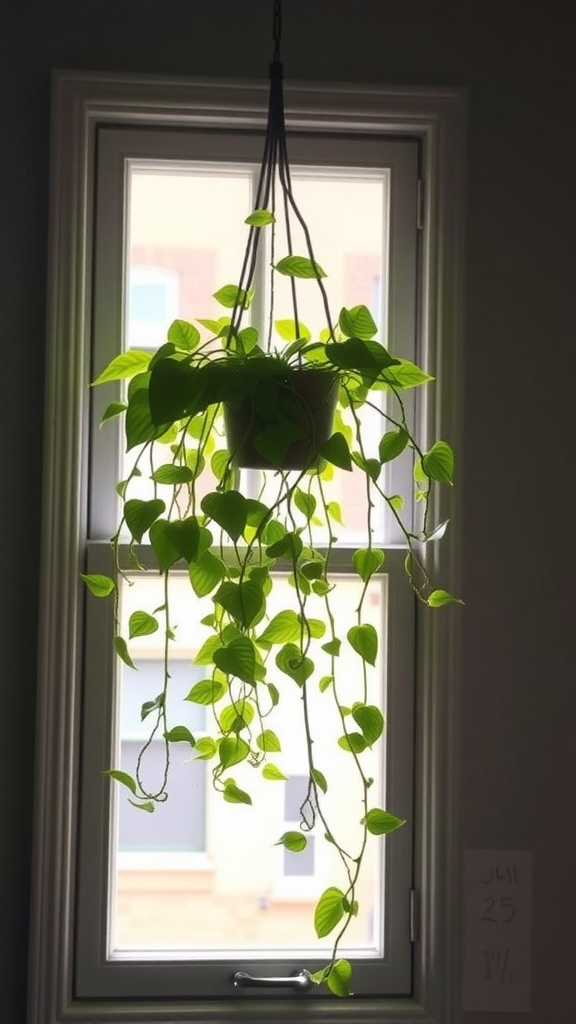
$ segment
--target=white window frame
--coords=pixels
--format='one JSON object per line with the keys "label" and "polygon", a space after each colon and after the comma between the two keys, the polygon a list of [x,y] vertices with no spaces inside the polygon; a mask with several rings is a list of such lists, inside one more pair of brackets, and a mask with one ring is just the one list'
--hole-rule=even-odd
{"label": "white window frame", "polygon": [[[84,1001],[74,997],[72,965],[79,709],[76,692],[82,607],[78,578],[81,531],[86,502],[83,463],[86,457],[85,389],[90,373],[81,339],[88,336],[90,311],[93,150],[98,123],[225,124],[261,125],[267,102],[267,84],[60,72],[55,76],[52,148],[49,307],[47,358],[45,471],[40,638],[40,667],[29,1024],[61,1024],[68,1021],[105,1022],[225,1019],[231,1009],[229,1001],[188,1003]],[[449,1024],[458,1020],[459,945],[457,751],[459,639],[457,610],[418,616],[416,861],[415,867],[421,918],[416,939],[413,995],[409,998],[281,1002],[282,1017],[307,1022],[329,1013],[332,1020]],[[465,98],[460,91],[296,84],[285,87],[288,123],[310,129],[324,124],[346,132],[383,132],[422,140],[422,210],[423,297],[421,330],[426,364],[436,366],[439,378],[424,434],[449,437],[458,452],[461,432],[461,348],[463,276],[463,207]],[[448,590],[459,591],[459,529],[457,525],[435,551],[435,570]],[[265,1020],[281,1011],[266,1000],[248,998],[233,1005],[236,1020]],[[459,497],[457,488],[443,490],[440,518],[452,518]]]}
{"label": "white window frame", "polygon": [[[324,960],[318,949],[236,949],[231,941],[224,950],[175,951],[170,959],[152,951],[147,954],[112,949],[106,934],[115,917],[115,884],[101,884],[110,869],[110,822],[103,778],[95,768],[115,762],[110,743],[110,703],[114,704],[114,657],[102,660],[103,638],[109,635],[113,616],[111,603],[88,601],[85,609],[83,670],[77,681],[86,723],[83,729],[75,911],[75,987],[78,998],[143,998],[161,992],[168,998],[229,996],[244,998],[230,983],[235,967],[259,976],[288,975],[304,963],[313,971]],[[383,714],[395,727],[386,730],[380,750],[384,781],[383,804],[407,820],[404,828],[388,843],[373,843],[376,887],[381,887],[383,901],[375,895],[373,942],[348,949],[344,942],[339,951],[354,961],[354,985],[363,996],[411,992],[412,954],[409,926],[409,895],[412,884],[413,838],[413,722],[415,599],[405,580],[403,537],[390,519],[381,539],[387,556],[380,573],[385,609],[380,629],[387,632],[380,667],[385,680]],[[132,126],[127,130],[104,123],[98,129],[95,210],[91,250],[93,254],[91,334],[84,342],[91,355],[92,378],[117,354],[121,341],[130,233],[124,230],[132,215],[128,198],[133,168],[152,167],[168,176],[173,171],[249,178],[255,191],[263,138],[227,122],[225,131],[176,132],[169,126],[161,131]],[[378,179],[387,197],[382,210],[382,276],[387,283],[383,335],[393,329],[395,354],[417,360],[416,298],[418,291],[417,193],[419,142],[411,138],[401,141],[376,133],[352,136],[320,127],[315,132],[290,132],[290,154],[296,191],[302,174],[323,178]],[[128,471],[116,458],[124,444],[118,419],[101,431],[99,425],[110,396],[95,388],[91,394],[90,482],[86,532],[81,541],[86,551],[85,572],[114,572],[108,540],[116,527],[118,510],[114,483]],[[345,532],[332,557],[332,570],[350,573],[352,552],[365,535]],[[412,482],[410,470],[390,464],[387,479],[392,492],[411,493]],[[138,548],[145,565],[154,559],[146,544]],[[326,998],[326,992],[314,986],[306,998]],[[267,280],[265,255],[260,266],[261,279]],[[414,402],[413,392],[404,399],[408,410]],[[112,799],[117,806],[122,798],[117,787]],[[326,844],[321,843],[322,855],[329,862]],[[362,897],[362,905],[369,914],[368,898]],[[388,631],[391,614],[396,625]]]}

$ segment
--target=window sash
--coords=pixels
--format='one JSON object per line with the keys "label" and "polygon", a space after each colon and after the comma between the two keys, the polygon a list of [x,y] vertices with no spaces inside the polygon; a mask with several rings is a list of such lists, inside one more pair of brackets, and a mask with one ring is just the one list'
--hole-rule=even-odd
{"label": "window sash", "polygon": [[[103,664],[102,652],[110,652],[114,618],[110,602],[94,601],[86,622],[84,717],[89,726],[84,730],[78,885],[76,983],[78,996],[90,998],[97,996],[132,998],[151,996],[163,989],[172,998],[221,996],[230,995],[233,963],[228,957],[186,960],[185,953],[170,962],[152,954],[143,954],[140,962],[127,954],[115,953],[113,961],[106,958],[106,922],[112,896],[107,883],[108,869],[110,785],[99,772],[113,763],[113,739],[110,725],[114,711],[114,658],[110,655]],[[404,553],[401,549],[388,549],[384,568],[377,574],[386,580],[387,633],[385,675],[395,683],[387,687],[387,705],[382,712],[395,726],[385,732],[386,803],[410,823],[395,834],[393,843],[387,844],[383,867],[383,890],[386,894],[384,957],[367,959],[360,953],[353,953],[355,989],[371,996],[410,990],[411,978],[411,952],[409,932],[408,896],[412,883],[413,767],[412,763],[414,650],[405,643],[406,632],[414,633],[414,601],[405,580],[403,567]],[[323,963],[317,952],[304,950],[296,956],[272,951],[262,959],[240,950],[236,968],[262,975],[274,965],[274,973],[289,973],[305,964]],[[112,558],[109,546],[102,541],[89,544],[86,572],[111,574]],[[350,553],[340,553],[334,570],[349,566]],[[150,558],[152,550],[142,547],[142,559]],[[97,678],[92,683],[89,673],[97,671]],[[130,960],[128,970],[122,962]]]}

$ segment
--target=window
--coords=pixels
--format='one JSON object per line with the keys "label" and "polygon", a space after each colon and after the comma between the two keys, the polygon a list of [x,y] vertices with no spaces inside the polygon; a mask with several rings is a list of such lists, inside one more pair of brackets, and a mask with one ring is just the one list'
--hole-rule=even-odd
{"label": "window", "polygon": [[[130,765],[141,733],[135,682],[109,658],[111,622],[106,608],[84,605],[76,574],[108,570],[106,539],[114,525],[113,487],[123,457],[118,435],[98,429],[102,398],[94,392],[88,427],[88,382],[111,357],[123,329],[125,347],[156,345],[168,319],[205,312],[217,286],[236,279],[242,244],[241,207],[248,211],[259,154],[265,90],[237,89],[232,100],[224,87],[191,84],[183,101],[158,82],[142,87],[61,76],[53,179],[55,224],[63,217],[67,231],[54,232],[54,351],[48,377],[48,421],[57,424],[47,444],[49,508],[46,524],[43,705],[40,720],[42,762],[36,871],[38,893],[55,892],[54,900],[37,899],[31,1011],[32,1024],[64,1021],[88,1000],[92,1019],[121,1020],[123,1007],[137,1000],[142,1019],[159,1020],[168,1006],[173,1020],[201,1017],[208,999],[235,1000],[234,1012],[247,1019],[258,1014],[258,995],[233,992],[229,978],[238,967],[259,974],[288,974],[319,953],[312,943],[307,949],[299,923],[289,938],[284,921],[325,876],[318,842],[297,862],[284,850],[271,850],[269,863],[261,862],[241,906],[218,803],[214,801],[202,762],[178,765],[172,782],[174,802],[160,829],[134,817],[99,773],[114,762]],[[384,332],[393,324],[395,350],[409,357],[450,360],[442,386],[457,372],[452,343],[458,329],[458,189],[445,170],[448,152],[459,166],[461,100],[457,97],[396,96],[385,91],[326,92],[312,96],[301,90],[286,102],[293,135],[290,152],[319,252],[331,248],[343,294],[371,307]],[[449,919],[438,919],[438,898],[450,899],[441,867],[450,864],[452,823],[441,811],[438,796],[449,794],[450,774],[438,744],[449,735],[455,642],[448,623],[416,623],[397,539],[382,520],[378,525],[389,554],[385,573],[373,583],[373,620],[387,640],[379,673],[380,701],[392,725],[386,740],[385,761],[374,769],[389,804],[411,822],[373,863],[368,920],[352,940],[356,989],[391,1016],[435,1000],[427,979],[435,949],[449,949]],[[195,680],[199,627],[194,608],[187,611],[173,687],[184,695]],[[293,751],[274,822],[281,828],[291,825],[301,782],[297,749]],[[140,638],[138,687],[153,671],[160,655],[151,638]],[[357,536],[353,488],[346,497],[349,527],[342,539],[342,572]],[[455,436],[451,409],[443,407],[440,394],[435,408],[421,409],[423,437],[428,416]],[[339,251],[330,233],[333,210],[350,217],[349,244]],[[176,195],[185,196],[194,231],[162,214]],[[204,226],[198,210],[215,191],[222,224]],[[426,912],[420,937],[415,930],[413,891]],[[231,912],[218,931],[213,928],[217,900]],[[429,205],[425,223],[419,222],[421,179]],[[191,725],[202,730],[202,709],[190,704]],[[244,939],[236,926],[249,904],[251,914]],[[68,139],[72,111],[76,111],[77,151]],[[58,621],[49,597],[61,592]],[[153,740],[146,754],[152,769],[157,753]],[[79,277],[68,273],[81,251]],[[444,572],[454,578],[453,549]],[[45,941],[56,928],[62,936],[56,944]],[[307,1019],[300,1000],[294,1016]],[[112,108],[104,99],[117,90]],[[69,201],[71,180],[77,202]]]}
{"label": "window", "polygon": [[178,272],[173,269],[146,263],[141,264],[132,261],[129,269],[127,290],[128,294],[127,341],[129,348],[138,348],[155,347],[159,336],[163,336],[166,324],[176,318],[180,303],[179,298],[180,284]]}

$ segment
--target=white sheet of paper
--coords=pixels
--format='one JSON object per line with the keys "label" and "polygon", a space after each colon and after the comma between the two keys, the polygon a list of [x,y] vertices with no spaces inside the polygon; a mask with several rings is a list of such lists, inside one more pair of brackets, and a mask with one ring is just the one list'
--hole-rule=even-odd
{"label": "white sheet of paper", "polygon": [[532,855],[529,851],[469,850],[464,853],[464,945],[462,1002],[464,1011],[491,1011],[530,1012]]}

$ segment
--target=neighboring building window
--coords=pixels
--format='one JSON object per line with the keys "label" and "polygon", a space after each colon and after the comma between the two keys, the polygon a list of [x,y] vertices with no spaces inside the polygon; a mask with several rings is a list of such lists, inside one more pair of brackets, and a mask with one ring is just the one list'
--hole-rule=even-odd
{"label": "neighboring building window", "polygon": [[[170,797],[162,811],[161,828],[153,815],[144,813],[122,798],[118,800],[118,853],[157,853],[156,867],[170,869],[170,857],[165,854],[206,851],[206,762],[173,757],[171,767]],[[135,662],[136,672],[125,669],[122,673],[120,723],[120,768],[134,776],[138,757],[150,732],[141,716],[142,694],[152,694],[163,671],[161,659],[143,659]],[[179,704],[179,721],[200,737],[205,726],[205,708],[185,700],[195,675],[184,660],[174,660],[171,667],[170,697],[172,704]],[[144,779],[154,780],[162,777],[165,753],[163,737],[156,735],[144,753],[142,769]],[[196,681],[201,680],[201,672],[196,670]],[[193,795],[193,813],[189,813],[191,806],[191,795]],[[138,866],[138,858],[132,858],[132,863]]]}
{"label": "neighboring building window", "polygon": [[[306,776],[294,776],[289,778],[285,784],[284,793],[284,825],[287,830],[294,830],[300,827],[301,819],[301,808],[306,799],[308,781]],[[303,853],[295,853],[283,847],[283,872],[286,877],[313,877],[315,872],[315,845],[316,837],[307,833],[307,845]]]}
{"label": "neighboring building window", "polygon": [[130,266],[128,280],[127,348],[157,348],[165,338],[166,327],[178,316],[180,288],[179,275],[171,269],[136,264]]}

